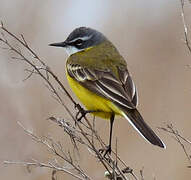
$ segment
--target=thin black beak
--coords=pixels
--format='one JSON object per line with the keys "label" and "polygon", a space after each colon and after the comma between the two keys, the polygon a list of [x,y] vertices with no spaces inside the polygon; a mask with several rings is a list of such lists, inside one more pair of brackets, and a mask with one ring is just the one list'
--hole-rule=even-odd
{"label": "thin black beak", "polygon": [[68,44],[64,41],[65,42],[53,43],[49,44],[49,46],[62,47],[66,47],[67,45]]}

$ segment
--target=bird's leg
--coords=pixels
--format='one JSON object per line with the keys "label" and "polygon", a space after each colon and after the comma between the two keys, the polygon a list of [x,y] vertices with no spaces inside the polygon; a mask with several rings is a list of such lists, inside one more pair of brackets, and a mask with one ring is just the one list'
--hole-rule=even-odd
{"label": "bird's leg", "polygon": [[80,120],[86,116],[86,114],[94,112],[99,112],[95,110],[85,110],[79,105],[81,104],[76,104],[75,107],[76,109],[77,107],[78,111],[76,115],[77,122],[78,121],[82,121]]}
{"label": "bird's leg", "polygon": [[101,149],[100,150],[101,154],[104,150],[105,152],[104,154],[103,157],[107,157],[106,156],[108,153],[111,154],[111,148],[112,136],[113,124],[115,116],[115,114],[113,113],[110,118],[110,131],[109,144],[106,148],[105,150]]}

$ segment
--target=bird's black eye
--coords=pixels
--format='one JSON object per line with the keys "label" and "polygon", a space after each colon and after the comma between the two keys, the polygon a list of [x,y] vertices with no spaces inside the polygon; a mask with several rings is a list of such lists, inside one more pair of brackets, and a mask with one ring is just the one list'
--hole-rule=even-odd
{"label": "bird's black eye", "polygon": [[74,45],[77,46],[78,46],[82,45],[83,41],[82,39],[76,39],[78,40],[74,41]]}

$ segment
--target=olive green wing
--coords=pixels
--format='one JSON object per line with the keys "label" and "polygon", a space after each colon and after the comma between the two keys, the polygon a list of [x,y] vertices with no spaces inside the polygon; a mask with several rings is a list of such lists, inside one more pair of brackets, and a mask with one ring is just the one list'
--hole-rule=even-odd
{"label": "olive green wing", "polygon": [[78,64],[71,63],[67,64],[67,70],[69,75],[83,86],[98,95],[110,100],[119,107],[132,109],[136,108],[136,107],[138,103],[137,91],[133,81],[126,68],[115,67],[117,70],[117,75],[113,73],[113,71],[109,68],[102,70],[89,68],[87,67],[83,67]]}

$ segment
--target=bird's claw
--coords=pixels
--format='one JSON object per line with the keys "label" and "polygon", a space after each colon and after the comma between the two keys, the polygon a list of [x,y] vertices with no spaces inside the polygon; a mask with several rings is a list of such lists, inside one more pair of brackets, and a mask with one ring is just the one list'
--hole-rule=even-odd
{"label": "bird's claw", "polygon": [[81,121],[81,119],[85,117],[88,112],[89,114],[89,112],[85,110],[82,108],[82,109],[78,111],[76,115],[76,119],[77,121]]}
{"label": "bird's claw", "polygon": [[[76,104],[75,107],[76,109],[77,107],[78,111],[76,115],[77,116],[75,116],[77,121],[81,121],[82,118],[86,116],[85,115],[88,113],[79,105],[81,104]],[[80,116],[79,117],[79,115],[80,115]]]}
{"label": "bird's claw", "polygon": [[80,120],[86,116],[86,114],[94,112],[98,112],[97,111],[91,110],[85,110],[78,104],[76,104],[75,107],[76,109],[77,107],[78,111],[76,115],[76,120],[78,121],[82,121]]}
{"label": "bird's claw", "polygon": [[[111,146],[106,146],[106,148],[105,149],[99,149],[99,152],[104,155],[103,156],[105,159],[108,159],[108,158],[106,158],[106,155],[108,155],[109,154],[110,155],[111,154]],[[104,153],[104,154],[103,153]]]}

